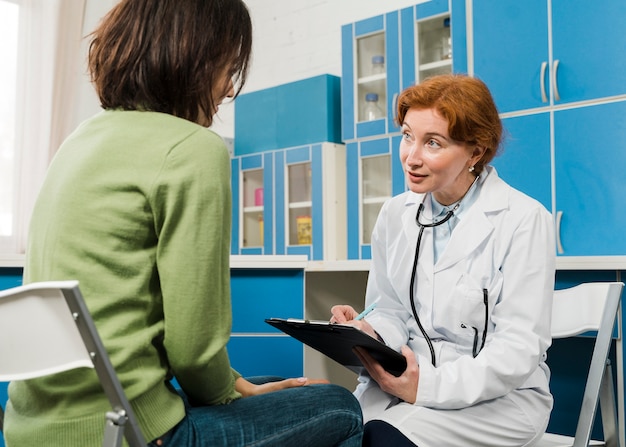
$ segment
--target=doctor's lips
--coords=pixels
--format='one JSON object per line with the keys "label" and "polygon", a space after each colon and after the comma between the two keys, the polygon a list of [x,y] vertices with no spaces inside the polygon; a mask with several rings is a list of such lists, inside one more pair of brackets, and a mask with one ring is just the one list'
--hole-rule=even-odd
{"label": "doctor's lips", "polygon": [[415,173],[410,171],[406,171],[410,178],[417,179],[422,179],[427,177],[427,175],[423,174]]}

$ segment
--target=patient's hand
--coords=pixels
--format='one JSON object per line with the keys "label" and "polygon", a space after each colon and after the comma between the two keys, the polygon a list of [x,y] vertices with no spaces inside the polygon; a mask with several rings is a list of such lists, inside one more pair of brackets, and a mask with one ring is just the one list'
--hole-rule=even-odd
{"label": "patient's hand", "polygon": [[297,378],[291,378],[274,382],[269,382],[262,384],[254,384],[239,376],[235,383],[235,389],[244,397],[259,395],[281,390],[284,389],[310,385],[313,384],[328,384],[329,380],[319,379],[309,379],[305,377]]}

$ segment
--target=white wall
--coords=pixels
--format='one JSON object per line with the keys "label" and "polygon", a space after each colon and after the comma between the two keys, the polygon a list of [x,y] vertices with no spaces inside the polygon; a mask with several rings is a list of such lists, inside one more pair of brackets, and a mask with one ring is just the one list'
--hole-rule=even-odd
{"label": "white wall", "polygon": [[[249,78],[243,92],[250,92],[323,74],[341,75],[341,25],[427,1],[423,0],[244,0],[249,7],[253,24],[253,59]],[[75,118],[77,123],[98,111],[98,102],[85,72]],[[215,131],[226,138],[234,138],[234,103],[226,103],[221,106],[213,127]],[[89,33],[116,0],[87,0],[85,23],[85,34]]]}
{"label": "white wall", "polygon": [[[249,79],[242,93],[254,91],[327,73],[341,76],[341,26],[345,24],[427,1],[428,0],[245,0],[250,10],[254,28],[253,47],[253,60]],[[229,103],[221,106],[213,127],[223,137],[234,138],[234,105]]]}

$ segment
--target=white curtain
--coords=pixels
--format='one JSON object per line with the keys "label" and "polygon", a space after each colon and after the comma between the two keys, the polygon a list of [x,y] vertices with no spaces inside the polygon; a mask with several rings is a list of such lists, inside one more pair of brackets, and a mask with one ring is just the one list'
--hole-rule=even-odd
{"label": "white curtain", "polygon": [[20,29],[20,42],[18,68],[21,75],[18,82],[17,129],[16,140],[18,175],[16,186],[15,233],[15,253],[25,253],[27,230],[33,206],[50,161],[61,142],[72,131],[74,114],[75,97],[80,78],[85,73],[85,57],[81,52],[84,26],[85,0],[21,0]]}

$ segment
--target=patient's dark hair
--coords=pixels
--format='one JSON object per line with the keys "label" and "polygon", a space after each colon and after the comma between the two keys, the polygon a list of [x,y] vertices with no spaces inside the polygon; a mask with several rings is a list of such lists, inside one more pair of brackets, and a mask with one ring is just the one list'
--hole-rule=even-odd
{"label": "patient's dark hair", "polygon": [[92,34],[89,49],[89,70],[103,109],[144,110],[167,113],[192,121],[210,125],[215,108],[212,92],[214,88],[218,88],[224,74],[232,76],[236,96],[241,90],[245,82],[251,55],[252,39],[252,26],[248,10],[242,0],[122,0],[111,10]]}

